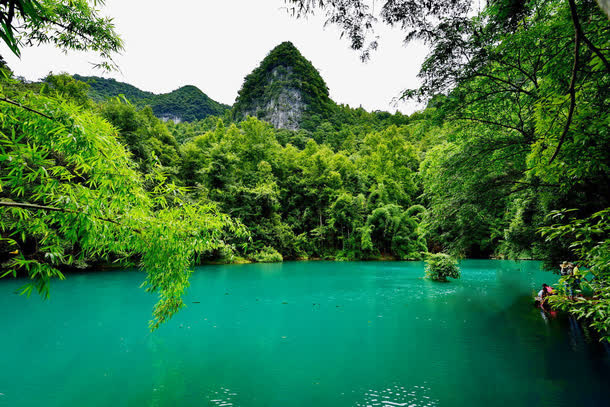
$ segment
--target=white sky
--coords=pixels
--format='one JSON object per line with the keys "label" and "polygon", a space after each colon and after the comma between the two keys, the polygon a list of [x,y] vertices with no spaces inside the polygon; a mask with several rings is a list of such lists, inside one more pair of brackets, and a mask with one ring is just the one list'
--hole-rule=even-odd
{"label": "white sky", "polygon": [[290,17],[284,8],[283,0],[171,0],[107,0],[103,14],[114,18],[117,32],[123,37],[126,51],[115,57],[121,72],[107,73],[92,69],[91,62],[99,61],[94,55],[74,52],[66,54],[50,46],[23,49],[21,61],[15,57],[3,43],[0,47],[0,53],[17,75],[33,80],[43,77],[51,71],[110,77],[129,83],[143,90],[159,93],[169,92],[183,85],[195,85],[214,100],[231,105],[234,101],[246,75],[255,68],[272,48],[284,41],[291,41],[321,73],[329,88],[331,98],[337,102],[357,107],[361,105],[368,110],[399,110],[408,114],[418,108],[414,103],[393,102],[403,89],[417,87],[418,83],[416,76],[427,52],[425,46],[418,44],[402,45],[403,32],[383,26],[377,34],[381,36],[379,49],[373,53],[370,61],[364,64],[360,61],[358,52],[350,49],[348,39],[340,39],[338,29],[334,27],[323,28],[323,17],[315,16],[300,20]]}

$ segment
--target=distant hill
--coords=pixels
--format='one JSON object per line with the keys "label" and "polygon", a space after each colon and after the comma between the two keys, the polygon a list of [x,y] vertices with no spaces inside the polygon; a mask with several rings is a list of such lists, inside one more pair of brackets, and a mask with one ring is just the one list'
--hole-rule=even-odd
{"label": "distant hill", "polygon": [[195,86],[185,86],[166,94],[155,94],[116,80],[90,76],[72,75],[75,79],[88,83],[90,87],[89,97],[98,101],[122,95],[138,106],[150,105],[157,117],[166,120],[192,122],[204,119],[209,116],[221,116],[230,110],[233,121],[241,121],[249,115],[271,123],[276,128],[294,130],[303,129],[313,132],[323,123],[328,122],[338,129],[343,125],[366,121],[374,128],[383,127],[388,123],[403,124],[408,121],[408,117],[400,114],[392,115],[386,112],[365,112],[363,108],[353,109],[348,106],[338,105],[330,99],[328,87],[317,69],[300,52],[291,42],[283,42],[270,51],[255,70],[246,76],[233,107],[219,103],[211,99]]}
{"label": "distant hill", "polygon": [[295,46],[290,42],[284,42],[272,49],[256,69],[246,77],[233,108],[233,115],[236,120],[242,119],[249,115],[269,122],[277,128],[298,129],[303,121],[314,115],[322,118],[329,117],[336,106],[329,97],[328,88],[320,74],[310,62],[304,58]]}
{"label": "distant hill", "polygon": [[163,94],[156,94],[142,90],[132,85],[111,79],[91,76],[72,75],[76,79],[88,83],[90,87],[90,97],[95,100],[100,101],[116,96],[123,95],[132,103],[139,106],[149,105],[157,117],[165,120],[170,119],[176,121],[193,121],[200,120],[212,115],[218,116],[224,114],[231,107],[220,103],[213,100],[195,86],[184,86],[169,93]]}

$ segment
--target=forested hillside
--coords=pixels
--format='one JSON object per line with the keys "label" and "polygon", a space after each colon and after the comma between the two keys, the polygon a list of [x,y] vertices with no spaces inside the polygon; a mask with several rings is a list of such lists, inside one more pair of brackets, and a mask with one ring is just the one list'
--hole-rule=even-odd
{"label": "forested hillside", "polygon": [[182,121],[188,122],[203,119],[209,116],[222,116],[230,107],[213,100],[195,86],[184,86],[169,93],[163,94],[155,94],[151,92],[143,91],[132,85],[111,79],[98,77],[86,77],[74,74],[75,79],[86,83],[90,85],[89,95],[94,101],[101,102],[121,95],[139,107],[150,106],[156,116],[165,120]]}

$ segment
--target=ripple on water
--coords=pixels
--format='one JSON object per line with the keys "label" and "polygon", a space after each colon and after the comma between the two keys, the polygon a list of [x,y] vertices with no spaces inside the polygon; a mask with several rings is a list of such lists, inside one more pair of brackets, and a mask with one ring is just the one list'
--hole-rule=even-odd
{"label": "ripple on water", "polygon": [[215,391],[210,392],[207,396],[208,400],[208,405],[210,406],[223,407],[227,407],[236,406],[239,404],[235,404],[235,398],[238,394],[227,388],[220,387],[220,389]]}
{"label": "ripple on water", "polygon": [[417,386],[407,387],[399,385],[395,385],[384,389],[378,390],[369,389],[362,395],[362,400],[356,403],[353,407],[425,407],[429,407],[438,406],[438,401],[429,396],[430,389],[424,386]]}

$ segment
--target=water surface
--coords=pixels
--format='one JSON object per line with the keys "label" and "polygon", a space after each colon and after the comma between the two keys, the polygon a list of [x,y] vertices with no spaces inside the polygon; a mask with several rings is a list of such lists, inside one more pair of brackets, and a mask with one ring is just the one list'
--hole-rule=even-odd
{"label": "water surface", "polygon": [[201,267],[194,273],[186,300],[188,307],[155,333],[148,333],[147,324],[155,298],[138,287],[144,276],[136,272],[103,272],[74,275],[52,285],[51,300],[44,301],[34,296],[29,299],[12,294],[24,281],[0,280],[0,406],[242,406],[246,407],[339,406],[488,406],[492,405],[608,406],[610,393],[610,352],[586,330],[570,319],[545,314],[531,305],[531,293],[544,282],[553,283],[557,277],[541,271],[538,262],[522,262],[470,260],[461,263],[463,279],[442,284],[423,280],[423,262],[305,262]]}

